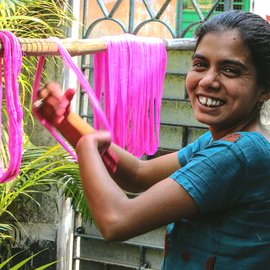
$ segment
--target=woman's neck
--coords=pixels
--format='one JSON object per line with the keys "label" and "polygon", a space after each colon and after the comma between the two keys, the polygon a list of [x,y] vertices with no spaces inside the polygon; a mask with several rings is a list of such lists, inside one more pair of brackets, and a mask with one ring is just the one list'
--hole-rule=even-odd
{"label": "woman's neck", "polygon": [[243,121],[242,121],[231,127],[226,129],[222,129],[213,127],[209,127],[209,131],[210,130],[212,134],[213,140],[217,140],[222,138],[229,134],[230,134],[241,131],[256,131],[260,132],[261,129],[262,131],[263,125],[261,124],[260,117],[260,113],[256,110],[251,113],[249,117],[248,117]]}

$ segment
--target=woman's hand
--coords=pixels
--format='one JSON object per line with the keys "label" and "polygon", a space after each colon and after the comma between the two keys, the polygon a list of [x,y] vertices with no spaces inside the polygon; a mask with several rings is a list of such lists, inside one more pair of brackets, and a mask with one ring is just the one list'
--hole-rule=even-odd
{"label": "woman's hand", "polygon": [[63,95],[60,85],[54,82],[45,85],[39,92],[39,97],[40,99],[36,101],[34,105],[36,108],[37,112],[41,117],[45,119],[51,124],[56,127],[61,124],[63,120],[67,118],[70,113],[70,107],[71,101],[75,93],[74,89],[68,89]]}
{"label": "woman's hand", "polygon": [[111,144],[112,142],[112,137],[110,132],[108,131],[94,131],[93,133],[85,135],[80,139],[77,145],[76,150],[77,151],[82,151],[79,149],[88,148],[97,149],[101,155],[102,157],[107,150]]}

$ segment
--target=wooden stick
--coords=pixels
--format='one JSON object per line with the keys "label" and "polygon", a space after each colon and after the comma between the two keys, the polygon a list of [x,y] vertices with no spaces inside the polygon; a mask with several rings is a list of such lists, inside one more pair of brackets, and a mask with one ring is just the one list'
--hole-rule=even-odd
{"label": "wooden stick", "polygon": [[[22,38],[18,38],[23,54],[29,56],[54,56],[59,55],[58,46],[55,42],[51,41],[48,39]],[[101,39],[62,39],[63,45],[72,56],[88,54],[100,51],[106,50],[107,46],[106,42]],[[3,52],[3,45],[0,41],[0,54],[4,53]]]}
{"label": "wooden stick", "polygon": [[70,124],[72,126],[78,130],[78,132],[82,135],[90,134],[94,132],[96,130],[92,127],[84,120],[77,114],[73,112],[70,112],[69,117],[68,115],[67,120]]}
{"label": "wooden stick", "polygon": [[[84,135],[93,133],[96,130],[93,128],[77,114],[73,112],[70,112],[69,116],[57,127],[58,130],[66,139],[73,147],[75,149],[78,142],[80,138]],[[119,158],[115,152],[110,148],[102,155],[102,156],[104,163],[109,171],[112,173],[115,173],[117,169],[117,165],[119,161]]]}
{"label": "wooden stick", "polygon": [[[23,38],[18,38],[20,44],[22,49],[23,54],[27,56],[54,56],[59,55],[58,46],[56,43],[47,39]],[[84,55],[106,50],[107,46],[106,41],[101,39],[62,39],[63,45],[72,56]],[[195,45],[195,39],[182,39],[163,39],[167,50],[193,50]],[[4,50],[2,42],[0,40],[0,55],[2,55]]]}

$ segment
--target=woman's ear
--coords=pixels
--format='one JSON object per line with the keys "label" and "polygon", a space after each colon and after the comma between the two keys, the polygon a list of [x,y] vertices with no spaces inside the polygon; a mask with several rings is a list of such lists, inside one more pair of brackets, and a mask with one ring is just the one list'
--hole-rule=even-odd
{"label": "woman's ear", "polygon": [[261,95],[258,100],[258,101],[263,103],[264,102],[265,102],[270,99],[270,92],[265,93],[261,94]]}

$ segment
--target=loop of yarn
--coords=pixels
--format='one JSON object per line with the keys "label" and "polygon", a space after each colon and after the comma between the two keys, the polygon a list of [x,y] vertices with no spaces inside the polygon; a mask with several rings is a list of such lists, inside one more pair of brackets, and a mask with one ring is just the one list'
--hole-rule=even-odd
{"label": "loop of yarn", "polygon": [[[51,124],[45,119],[40,116],[35,107],[32,108],[33,113],[40,122],[62,146],[62,147],[66,149],[75,160],[77,160],[77,157],[72,150],[66,143],[64,139],[60,136]],[[38,91],[40,83],[42,73],[43,65],[44,67],[45,58],[46,57],[42,56],[38,58],[38,62],[36,71],[33,85],[32,104],[38,99]]]}
{"label": "loop of yarn", "polygon": [[[3,56],[0,58],[1,64],[4,68],[4,87],[6,106],[8,118],[7,128],[8,134],[9,163],[5,171],[3,168],[4,164],[1,161],[0,176],[0,183],[7,182],[15,178],[19,174],[22,156],[22,146],[23,142],[22,129],[22,122],[23,112],[19,97],[19,88],[18,79],[22,65],[22,53],[20,45],[15,35],[7,31],[0,31],[0,38],[4,47]],[[2,75],[2,67],[1,70],[0,93],[0,105],[3,101],[2,92],[3,94]],[[0,109],[0,124],[2,124],[2,113]],[[2,131],[0,128],[0,137],[2,142]]]}
{"label": "loop of yarn", "polygon": [[[110,126],[104,114],[97,98],[87,79],[79,68],[74,62],[72,58],[59,39],[55,37],[50,37],[50,40],[54,41],[58,46],[59,52],[61,56],[64,63],[75,73],[80,84],[82,88],[86,93],[91,104],[96,113],[96,115],[102,125],[104,129],[110,131]],[[41,123],[70,154],[77,162],[77,157],[73,150],[69,147],[65,141],[57,132],[52,125],[39,115],[36,109],[33,106],[33,112],[38,119],[39,119]],[[45,57],[41,56],[39,59],[34,82],[33,87],[32,104],[38,97],[38,91],[40,83],[43,65],[44,65]]]}
{"label": "loop of yarn", "polygon": [[[114,142],[138,157],[142,157],[144,154],[153,155],[157,150],[159,143],[160,121],[160,114],[163,84],[165,76],[167,56],[165,45],[161,38],[140,37],[129,34],[125,34],[109,37],[104,37],[107,44],[107,50],[94,54],[94,90],[100,103],[104,106],[103,110],[110,124]],[[100,125],[99,119],[94,116],[94,124],[96,128]]]}

